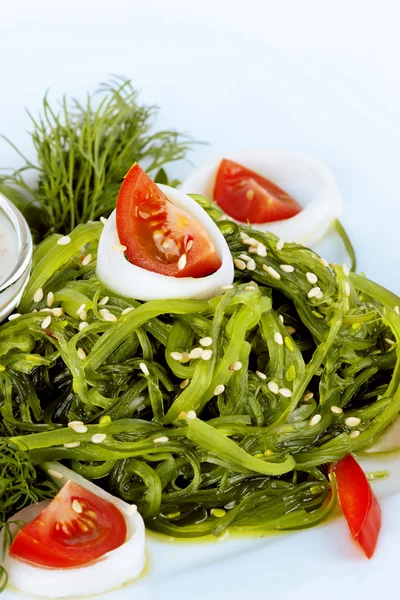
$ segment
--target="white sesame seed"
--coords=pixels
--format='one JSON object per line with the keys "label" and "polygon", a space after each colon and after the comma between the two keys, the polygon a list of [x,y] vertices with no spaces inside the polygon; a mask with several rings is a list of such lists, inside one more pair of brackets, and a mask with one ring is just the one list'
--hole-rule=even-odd
{"label": "white sesame seed", "polygon": [[102,443],[106,440],[107,436],[106,434],[100,433],[96,433],[98,434],[94,434],[91,439],[92,443],[97,444]]}
{"label": "white sesame seed", "polygon": [[109,296],[106,296],[102,298],[98,303],[99,306],[103,306],[107,304],[109,300]]}
{"label": "white sesame seed", "polygon": [[255,259],[250,259],[247,264],[247,269],[253,271],[256,269],[256,264],[254,260]]}
{"label": "white sesame seed", "polygon": [[82,261],[82,266],[87,266],[91,263],[92,259],[92,254],[90,253],[87,255],[86,255]]}
{"label": "white sesame seed", "polygon": [[41,309],[40,308],[40,312],[50,313],[53,314],[53,310],[50,308],[46,307]]}
{"label": "white sesame seed", "polygon": [[316,295],[316,299],[322,299],[323,297],[323,293],[321,289],[320,292]]}
{"label": "white sesame seed", "polygon": [[353,430],[353,431],[349,433],[349,437],[352,439],[353,439],[359,436],[360,435],[360,431],[358,430]]}
{"label": "white sesame seed", "polygon": [[255,286],[251,285],[248,285],[243,288],[247,291],[253,291],[257,289]]}
{"label": "white sesame seed", "polygon": [[389,344],[390,345],[394,345],[397,343],[393,340],[388,338],[384,338],[385,342]]}
{"label": "white sesame seed", "polygon": [[394,312],[399,315],[400,314],[400,310],[399,306],[396,305],[394,308]]}
{"label": "white sesame seed", "polygon": [[329,264],[327,260],[321,257],[318,260],[320,263],[321,264],[326,267],[329,267]]}
{"label": "white sesame seed", "polygon": [[190,420],[192,420],[196,418],[196,412],[194,410],[190,410],[186,415],[186,418]]}
{"label": "white sesame seed", "polygon": [[274,381],[269,381],[271,382],[268,382],[267,386],[270,392],[271,391],[275,395],[279,393],[279,388],[278,384]]}
{"label": "white sesame seed", "polygon": [[286,388],[281,388],[279,391],[280,394],[285,397],[288,398],[292,396],[292,391],[290,389]]}
{"label": "white sesame seed", "polygon": [[187,258],[186,254],[182,254],[178,261],[178,263],[177,265],[179,270],[183,270],[185,267],[187,262]]}
{"label": "white sesame seed", "polygon": [[79,315],[79,319],[82,321],[86,321],[87,317],[87,313],[84,309],[83,311],[81,311]]}
{"label": "white sesame seed", "polygon": [[313,398],[314,394],[312,392],[308,392],[310,393],[305,394],[303,399],[306,403],[307,402]]}
{"label": "white sesame seed", "polygon": [[279,319],[283,325],[284,322],[284,317],[281,315],[279,315]]}
{"label": "white sesame seed", "polygon": [[282,250],[284,246],[284,242],[281,238],[277,243],[276,246],[276,250],[280,251],[281,250]]}
{"label": "white sesame seed", "polygon": [[82,425],[84,424],[83,421],[72,421],[68,423],[68,427],[72,428],[76,426]]}
{"label": "white sesame seed", "polygon": [[47,306],[51,308],[54,302],[54,293],[50,291],[47,295]]}
{"label": "white sesame seed", "polygon": [[307,295],[309,299],[316,297],[320,295],[321,291],[320,287],[317,286],[317,287],[312,288],[308,293]]}
{"label": "white sesame seed", "polygon": [[63,444],[64,448],[69,449],[75,448],[80,446],[81,443],[78,441],[74,441],[76,442],[72,442]]}
{"label": "white sesame seed", "polygon": [[70,236],[63,236],[57,240],[57,245],[68,245],[71,241],[71,240]]}
{"label": "white sesame seed", "polygon": [[257,246],[259,242],[255,239],[251,237],[250,237],[243,239],[243,244],[251,246]]}
{"label": "white sesame seed", "polygon": [[343,409],[337,406],[331,406],[331,412],[335,414],[341,414],[343,411]]}
{"label": "white sesame seed", "polygon": [[231,284],[222,286],[221,287],[220,289],[224,291],[226,290],[233,289],[234,286]]}
{"label": "white sesame seed", "polygon": [[99,312],[100,316],[106,321],[111,322],[116,322],[118,318],[107,309],[101,309]]}
{"label": "white sesame seed", "polygon": [[52,318],[49,314],[42,322],[41,327],[43,330],[48,328],[49,327],[51,323]]}
{"label": "white sesame seed", "polygon": [[345,419],[345,424],[349,427],[354,427],[358,426],[361,422],[361,419],[357,417],[349,417]]}
{"label": "white sesame seed", "polygon": [[233,262],[237,269],[242,270],[243,270],[246,268],[246,264],[243,260],[235,258]]}
{"label": "white sesame seed", "polygon": [[316,426],[320,422],[322,418],[320,414],[316,414],[310,419],[309,424],[310,427]]}
{"label": "white sesame seed", "polygon": [[205,349],[207,350],[203,350],[201,355],[201,359],[206,361],[210,360],[213,354],[213,351],[210,349]]}
{"label": "white sesame seed", "polygon": [[240,236],[242,240],[246,239],[250,239],[249,238],[248,234],[244,232],[240,232]]}
{"label": "white sesame seed", "polygon": [[247,255],[243,253],[239,255],[239,258],[247,262],[248,261],[252,258]]}
{"label": "white sesame seed", "polygon": [[204,347],[208,347],[212,345],[213,341],[211,337],[207,336],[199,340],[200,345]]}
{"label": "white sesame seed", "polygon": [[257,377],[261,380],[264,380],[268,377],[265,374],[260,371],[257,370],[255,373]]}
{"label": "white sesame seed", "polygon": [[71,428],[77,433],[85,433],[87,432],[87,428],[86,426],[82,424],[83,425],[73,425]]}
{"label": "white sesame seed", "polygon": [[260,242],[257,246],[256,251],[257,255],[263,258],[265,258],[267,255],[267,251],[265,245],[261,243]]}
{"label": "white sesame seed", "polygon": [[282,279],[281,278],[280,274],[272,267],[264,264],[262,266],[263,270],[270,274],[272,277],[278,280]]}
{"label": "white sesame seed", "polygon": [[289,273],[293,272],[294,271],[294,267],[291,265],[283,264],[279,266],[284,272]]}
{"label": "white sesame seed", "polygon": [[43,290],[42,288],[38,288],[38,289],[35,293],[33,297],[34,302],[38,303],[39,302],[42,300],[44,295]]}
{"label": "white sesame seed", "polygon": [[182,389],[184,389],[189,385],[190,381],[189,379],[186,379],[182,381],[179,386]]}
{"label": "white sesame seed", "polygon": [[83,348],[78,348],[77,353],[78,357],[82,360],[84,360],[86,358],[86,354]]}
{"label": "white sesame seed", "polygon": [[9,315],[8,320],[11,321],[12,321],[20,317],[22,315],[19,313],[16,313]]}
{"label": "white sesame seed", "polygon": [[193,240],[189,240],[187,244],[186,245],[186,252],[188,252],[192,249],[193,245]]}
{"label": "white sesame seed", "polygon": [[135,505],[129,505],[125,510],[127,516],[131,516],[137,512],[137,506]]}
{"label": "white sesame seed", "polygon": [[312,272],[307,272],[306,275],[307,281],[311,284],[316,284],[318,280],[318,278],[316,274]]}
{"label": "white sesame seed", "polygon": [[281,334],[282,333],[276,332],[274,334],[274,341],[279,345],[283,345],[283,338]]}
{"label": "white sesame seed", "polygon": [[73,511],[79,514],[81,514],[83,511],[83,509],[81,505],[77,499],[74,499],[72,502],[72,507]]}
{"label": "white sesame seed", "polygon": [[346,281],[344,287],[344,292],[346,297],[349,297],[351,293],[351,290],[349,282]]}
{"label": "white sesame seed", "polygon": [[183,351],[182,356],[181,362],[184,363],[189,362],[190,358],[189,354],[188,352],[184,352]]}
{"label": "white sesame seed", "polygon": [[126,308],[122,311],[121,315],[124,315],[129,313],[135,310],[135,309],[136,308],[131,306]]}
{"label": "white sesame seed", "polygon": [[189,354],[189,358],[192,359],[198,359],[201,357],[203,350],[203,349],[199,347],[195,347],[197,348],[192,349],[190,353]]}
{"label": "white sesame seed", "polygon": [[170,356],[173,360],[180,361],[182,360],[182,353],[174,351],[170,353]]}
{"label": "white sesame seed", "polygon": [[125,245],[119,244],[114,244],[113,246],[112,244],[112,249],[119,252],[125,252],[127,248]]}
{"label": "white sesame seed", "polygon": [[144,374],[146,376],[147,376],[151,373],[150,372],[146,364],[142,362],[139,365],[139,366],[141,370]]}
{"label": "white sesame seed", "polygon": [[88,322],[84,321],[79,324],[79,330],[81,331],[86,328],[89,324]]}
{"label": "white sesame seed", "polygon": [[236,361],[229,366],[229,370],[233,371],[237,371],[241,369],[242,367],[242,363],[240,361]]}
{"label": "white sesame seed", "polygon": [[76,314],[77,316],[81,316],[80,315],[84,310],[85,312],[86,304],[83,304],[77,309]]}
{"label": "white sesame seed", "polygon": [[152,441],[155,443],[164,443],[169,441],[169,438],[166,436],[163,436],[156,438]]}
{"label": "white sesame seed", "polygon": [[214,390],[214,395],[216,396],[222,394],[225,390],[225,386],[221,384],[219,385],[217,385]]}
{"label": "white sesame seed", "polygon": [[347,278],[350,274],[350,272],[348,266],[344,263],[342,266],[343,273]]}
{"label": "white sesame seed", "polygon": [[57,479],[64,479],[64,476],[59,472],[53,469],[49,469],[48,472],[49,475]]}

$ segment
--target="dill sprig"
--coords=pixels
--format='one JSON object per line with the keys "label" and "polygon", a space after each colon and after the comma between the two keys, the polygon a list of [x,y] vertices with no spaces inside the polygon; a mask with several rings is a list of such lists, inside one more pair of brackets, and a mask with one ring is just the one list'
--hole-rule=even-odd
{"label": "dill sprig", "polygon": [[[36,118],[29,113],[33,126],[31,134],[37,157],[37,165],[25,157],[11,141],[7,140],[24,161],[24,165],[10,174],[0,177],[0,183],[16,185],[29,195],[32,204],[40,209],[40,223],[37,222],[39,212],[35,213],[36,222],[31,222],[31,226],[45,236],[55,232],[68,233],[77,225],[109,214],[115,207],[116,197],[123,177],[135,161],[140,162],[152,176],[166,182],[166,174],[163,168],[167,164],[184,158],[193,144],[191,139],[172,130],[153,131],[153,124],[158,107],[140,104],[137,91],[133,88],[131,81],[115,78],[101,86],[94,94],[88,94],[85,104],[64,96],[58,108],[52,107],[46,94],[43,100],[42,113]],[[26,173],[32,170],[38,173],[37,184],[33,187],[26,182]]]}

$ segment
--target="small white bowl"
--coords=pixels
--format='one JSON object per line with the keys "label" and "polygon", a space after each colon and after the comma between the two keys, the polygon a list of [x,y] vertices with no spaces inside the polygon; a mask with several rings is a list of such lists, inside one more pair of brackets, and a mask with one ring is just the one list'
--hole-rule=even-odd
{"label": "small white bowl", "polygon": [[29,278],[32,255],[32,239],[29,227],[25,219],[18,209],[0,192],[0,210],[11,225],[11,230],[16,242],[17,249],[16,254],[10,267],[6,279],[0,283],[0,322],[6,318],[14,309],[18,304],[25,286]]}
{"label": "small white bowl", "polygon": [[262,224],[252,224],[252,228],[263,231],[270,231],[285,241],[290,242],[294,241],[307,246],[313,246],[327,233],[334,219],[341,214],[341,195],[333,175],[327,167],[317,160],[303,154],[270,150],[253,150],[230,153],[215,159],[197,169],[181,184],[180,189],[187,193],[197,193],[213,199],[213,190],[217,171],[222,158],[230,159],[248,168],[269,179],[293,196],[301,205],[303,209],[300,213],[289,219]]}

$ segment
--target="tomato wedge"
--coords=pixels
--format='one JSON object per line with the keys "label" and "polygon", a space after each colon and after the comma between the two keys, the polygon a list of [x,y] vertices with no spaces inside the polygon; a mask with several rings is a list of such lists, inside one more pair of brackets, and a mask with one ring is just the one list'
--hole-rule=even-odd
{"label": "tomato wedge", "polygon": [[51,503],[40,513],[36,519],[22,528],[17,534],[10,548],[11,555],[34,564],[51,568],[74,567],[92,562],[106,553],[120,546],[125,542],[127,530],[125,519],[121,512],[115,505],[101,498],[72,481],[68,481]]}
{"label": "tomato wedge", "polygon": [[368,558],[371,558],[375,550],[381,527],[381,510],[377,499],[363,471],[357,461],[350,454],[337,463],[333,470],[337,482],[339,501],[342,511],[346,519],[353,538],[360,546]]}
{"label": "tomato wedge", "polygon": [[223,209],[226,214],[241,222],[260,223],[266,223],[291,218],[300,212],[302,208],[294,198],[270,180],[239,164],[227,159],[222,159],[217,174],[213,193],[215,202]]}
{"label": "tomato wedge", "polygon": [[117,200],[116,211],[117,232],[121,243],[126,247],[126,255],[130,262],[147,270],[173,277],[202,277],[210,274],[219,269],[222,262],[207,232],[200,222],[173,204],[138,164],[134,164],[123,181]]}

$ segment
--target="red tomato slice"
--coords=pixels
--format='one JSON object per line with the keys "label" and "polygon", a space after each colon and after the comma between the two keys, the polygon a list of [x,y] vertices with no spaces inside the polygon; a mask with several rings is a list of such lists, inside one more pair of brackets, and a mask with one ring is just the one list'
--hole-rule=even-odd
{"label": "red tomato slice", "polygon": [[10,549],[10,555],[37,565],[52,568],[76,567],[93,561],[108,552],[120,546],[125,542],[127,531],[125,519],[120,510],[113,504],[101,498],[72,481],[68,481],[51,503],[40,513],[36,519],[22,528],[15,537]]}
{"label": "red tomato slice", "polygon": [[282,189],[266,178],[228,159],[222,159],[217,173],[214,191],[214,200],[228,215],[241,222],[260,223],[266,223],[291,218],[303,209],[296,200]]}
{"label": "red tomato slice", "polygon": [[202,277],[210,274],[219,269],[222,262],[208,234],[201,223],[184,211],[175,206],[141,168],[136,163],[128,173],[121,186],[117,201],[116,210],[117,231],[121,244],[126,246],[126,255],[130,262],[147,270],[173,277]]}
{"label": "red tomato slice", "polygon": [[381,510],[377,499],[363,471],[355,459],[350,454],[337,463],[333,470],[336,477],[340,505],[343,513],[347,521],[353,538],[360,546],[368,558],[371,558],[375,550],[381,527]]}

